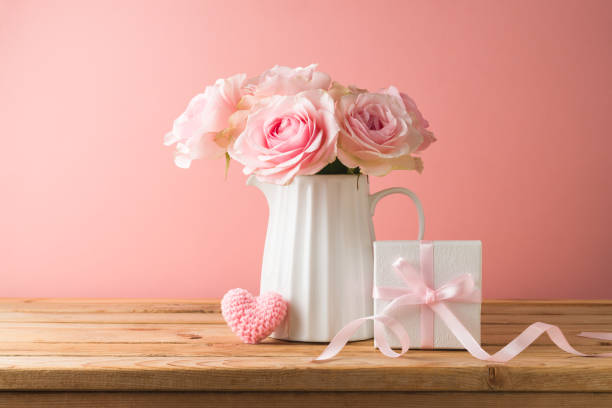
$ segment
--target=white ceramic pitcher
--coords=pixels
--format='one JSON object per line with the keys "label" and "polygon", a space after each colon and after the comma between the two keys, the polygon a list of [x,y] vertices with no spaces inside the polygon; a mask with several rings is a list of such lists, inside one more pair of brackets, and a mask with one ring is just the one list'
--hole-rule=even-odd
{"label": "white ceramic pitcher", "polygon": [[[265,194],[269,207],[269,218],[262,267],[260,293],[271,291],[281,294],[289,303],[288,317],[273,334],[274,338],[297,341],[328,342],[349,321],[372,314],[373,256],[372,243],[375,239],[372,218],[376,204],[384,196],[396,193],[408,195],[417,207],[419,219],[419,240],[424,236],[424,218],[421,203],[414,193],[404,188],[389,188],[370,195],[368,176],[346,175],[297,176],[291,184],[283,186],[258,181],[253,175],[248,179],[247,184],[256,186]],[[370,324],[362,327],[350,340],[360,340],[373,338],[373,330]]]}

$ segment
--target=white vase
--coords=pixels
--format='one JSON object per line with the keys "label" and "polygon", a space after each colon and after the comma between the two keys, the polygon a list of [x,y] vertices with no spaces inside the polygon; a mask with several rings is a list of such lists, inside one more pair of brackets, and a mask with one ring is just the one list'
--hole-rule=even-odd
{"label": "white vase", "polygon": [[[373,256],[372,244],[374,237],[372,218],[375,206],[379,199],[389,194],[400,193],[410,196],[415,203],[419,214],[419,239],[423,238],[424,220],[421,205],[415,194],[404,188],[392,188],[370,195],[368,177],[361,175],[316,175],[296,177],[291,184],[284,186],[261,182],[251,175],[246,184],[257,186],[265,195],[269,206],[269,218],[262,267],[260,293],[271,291],[281,294],[289,303],[288,316],[271,337],[296,341],[327,342],[349,321],[372,314]],[[350,340],[360,340],[373,338],[372,324],[368,324],[358,330]]]}

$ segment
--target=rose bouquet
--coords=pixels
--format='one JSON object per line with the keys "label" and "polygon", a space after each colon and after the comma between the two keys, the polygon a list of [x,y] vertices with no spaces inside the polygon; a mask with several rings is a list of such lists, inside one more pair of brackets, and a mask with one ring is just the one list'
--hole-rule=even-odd
{"label": "rose bouquet", "polygon": [[193,159],[226,157],[226,167],[232,159],[244,164],[244,174],[254,174],[259,180],[280,184],[289,184],[296,175],[330,174],[362,174],[382,176],[393,170],[423,170],[423,164],[418,154],[436,140],[413,100],[392,86],[376,92],[332,82],[330,76],[317,70],[315,64],[304,68],[274,67],[251,79],[242,74],[218,80],[191,100],[185,112],[175,120],[172,129],[164,138],[164,145],[176,144],[175,162],[178,167],[188,168]]}

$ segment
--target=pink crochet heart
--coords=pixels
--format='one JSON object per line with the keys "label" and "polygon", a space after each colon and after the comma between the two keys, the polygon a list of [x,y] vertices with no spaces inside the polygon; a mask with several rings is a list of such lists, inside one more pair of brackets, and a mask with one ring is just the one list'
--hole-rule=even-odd
{"label": "pink crochet heart", "polygon": [[288,304],[279,294],[272,292],[256,297],[246,290],[239,288],[228,291],[224,296],[221,303],[222,314],[229,327],[243,342],[253,344],[257,343],[272,333],[285,317],[287,312]]}

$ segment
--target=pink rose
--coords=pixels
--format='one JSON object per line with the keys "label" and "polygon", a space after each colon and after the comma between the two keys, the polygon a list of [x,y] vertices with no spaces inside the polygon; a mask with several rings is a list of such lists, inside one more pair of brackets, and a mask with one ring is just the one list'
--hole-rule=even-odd
{"label": "pink rose", "polygon": [[244,165],[244,174],[255,174],[260,180],[281,184],[289,184],[296,175],[313,175],[335,159],[337,138],[339,128],[334,116],[334,100],[323,90],[310,90],[295,95],[283,96],[276,95],[259,101],[251,110],[243,130],[229,149],[230,156]]}
{"label": "pink rose", "polygon": [[258,98],[266,97],[276,95],[293,95],[308,90],[321,89],[326,90],[330,87],[331,79],[328,74],[316,70],[318,64],[312,64],[306,67],[302,67],[292,68],[278,65],[266,71],[257,77],[249,79],[245,84],[245,88],[248,93]]}
{"label": "pink rose", "polygon": [[422,170],[422,163],[419,157],[410,156],[423,144],[424,137],[413,125],[413,120],[407,110],[404,102],[395,88],[391,87],[378,93],[350,93],[341,97],[337,107],[337,114],[341,127],[338,145],[338,159],[349,168],[359,167],[363,173],[379,176],[383,176],[396,169],[411,169]]}
{"label": "pink rose", "polygon": [[243,97],[238,106],[238,110],[230,119],[230,129],[227,133],[228,139],[235,139],[235,136],[242,132],[246,124],[246,120],[253,106],[263,99],[275,95],[279,96],[294,95],[303,91],[320,89],[325,90],[329,88],[331,81],[330,76],[320,71],[316,71],[317,65],[312,64],[306,67],[301,67],[293,68],[277,65],[258,76],[247,80],[243,87]]}
{"label": "pink rose", "polygon": [[174,121],[172,131],[167,134],[164,139],[164,144],[169,145],[177,143],[177,150],[175,154],[175,163],[178,167],[185,168],[189,167],[193,159],[203,158],[216,158],[224,155],[230,140],[222,131],[229,126],[229,117],[236,111],[236,107],[242,96],[242,87],[246,78],[246,74],[239,74],[229,78],[217,80],[214,85],[206,87],[204,93],[195,96],[190,102],[185,112]]}
{"label": "pink rose", "polygon": [[[420,152],[426,149],[429,145],[437,140],[432,132],[428,130],[429,124],[427,120],[426,121],[418,109],[414,100],[404,93],[399,93],[406,109],[412,120],[412,125],[423,137],[423,142],[414,152]],[[388,89],[393,93],[397,93],[397,91],[393,86]]]}

